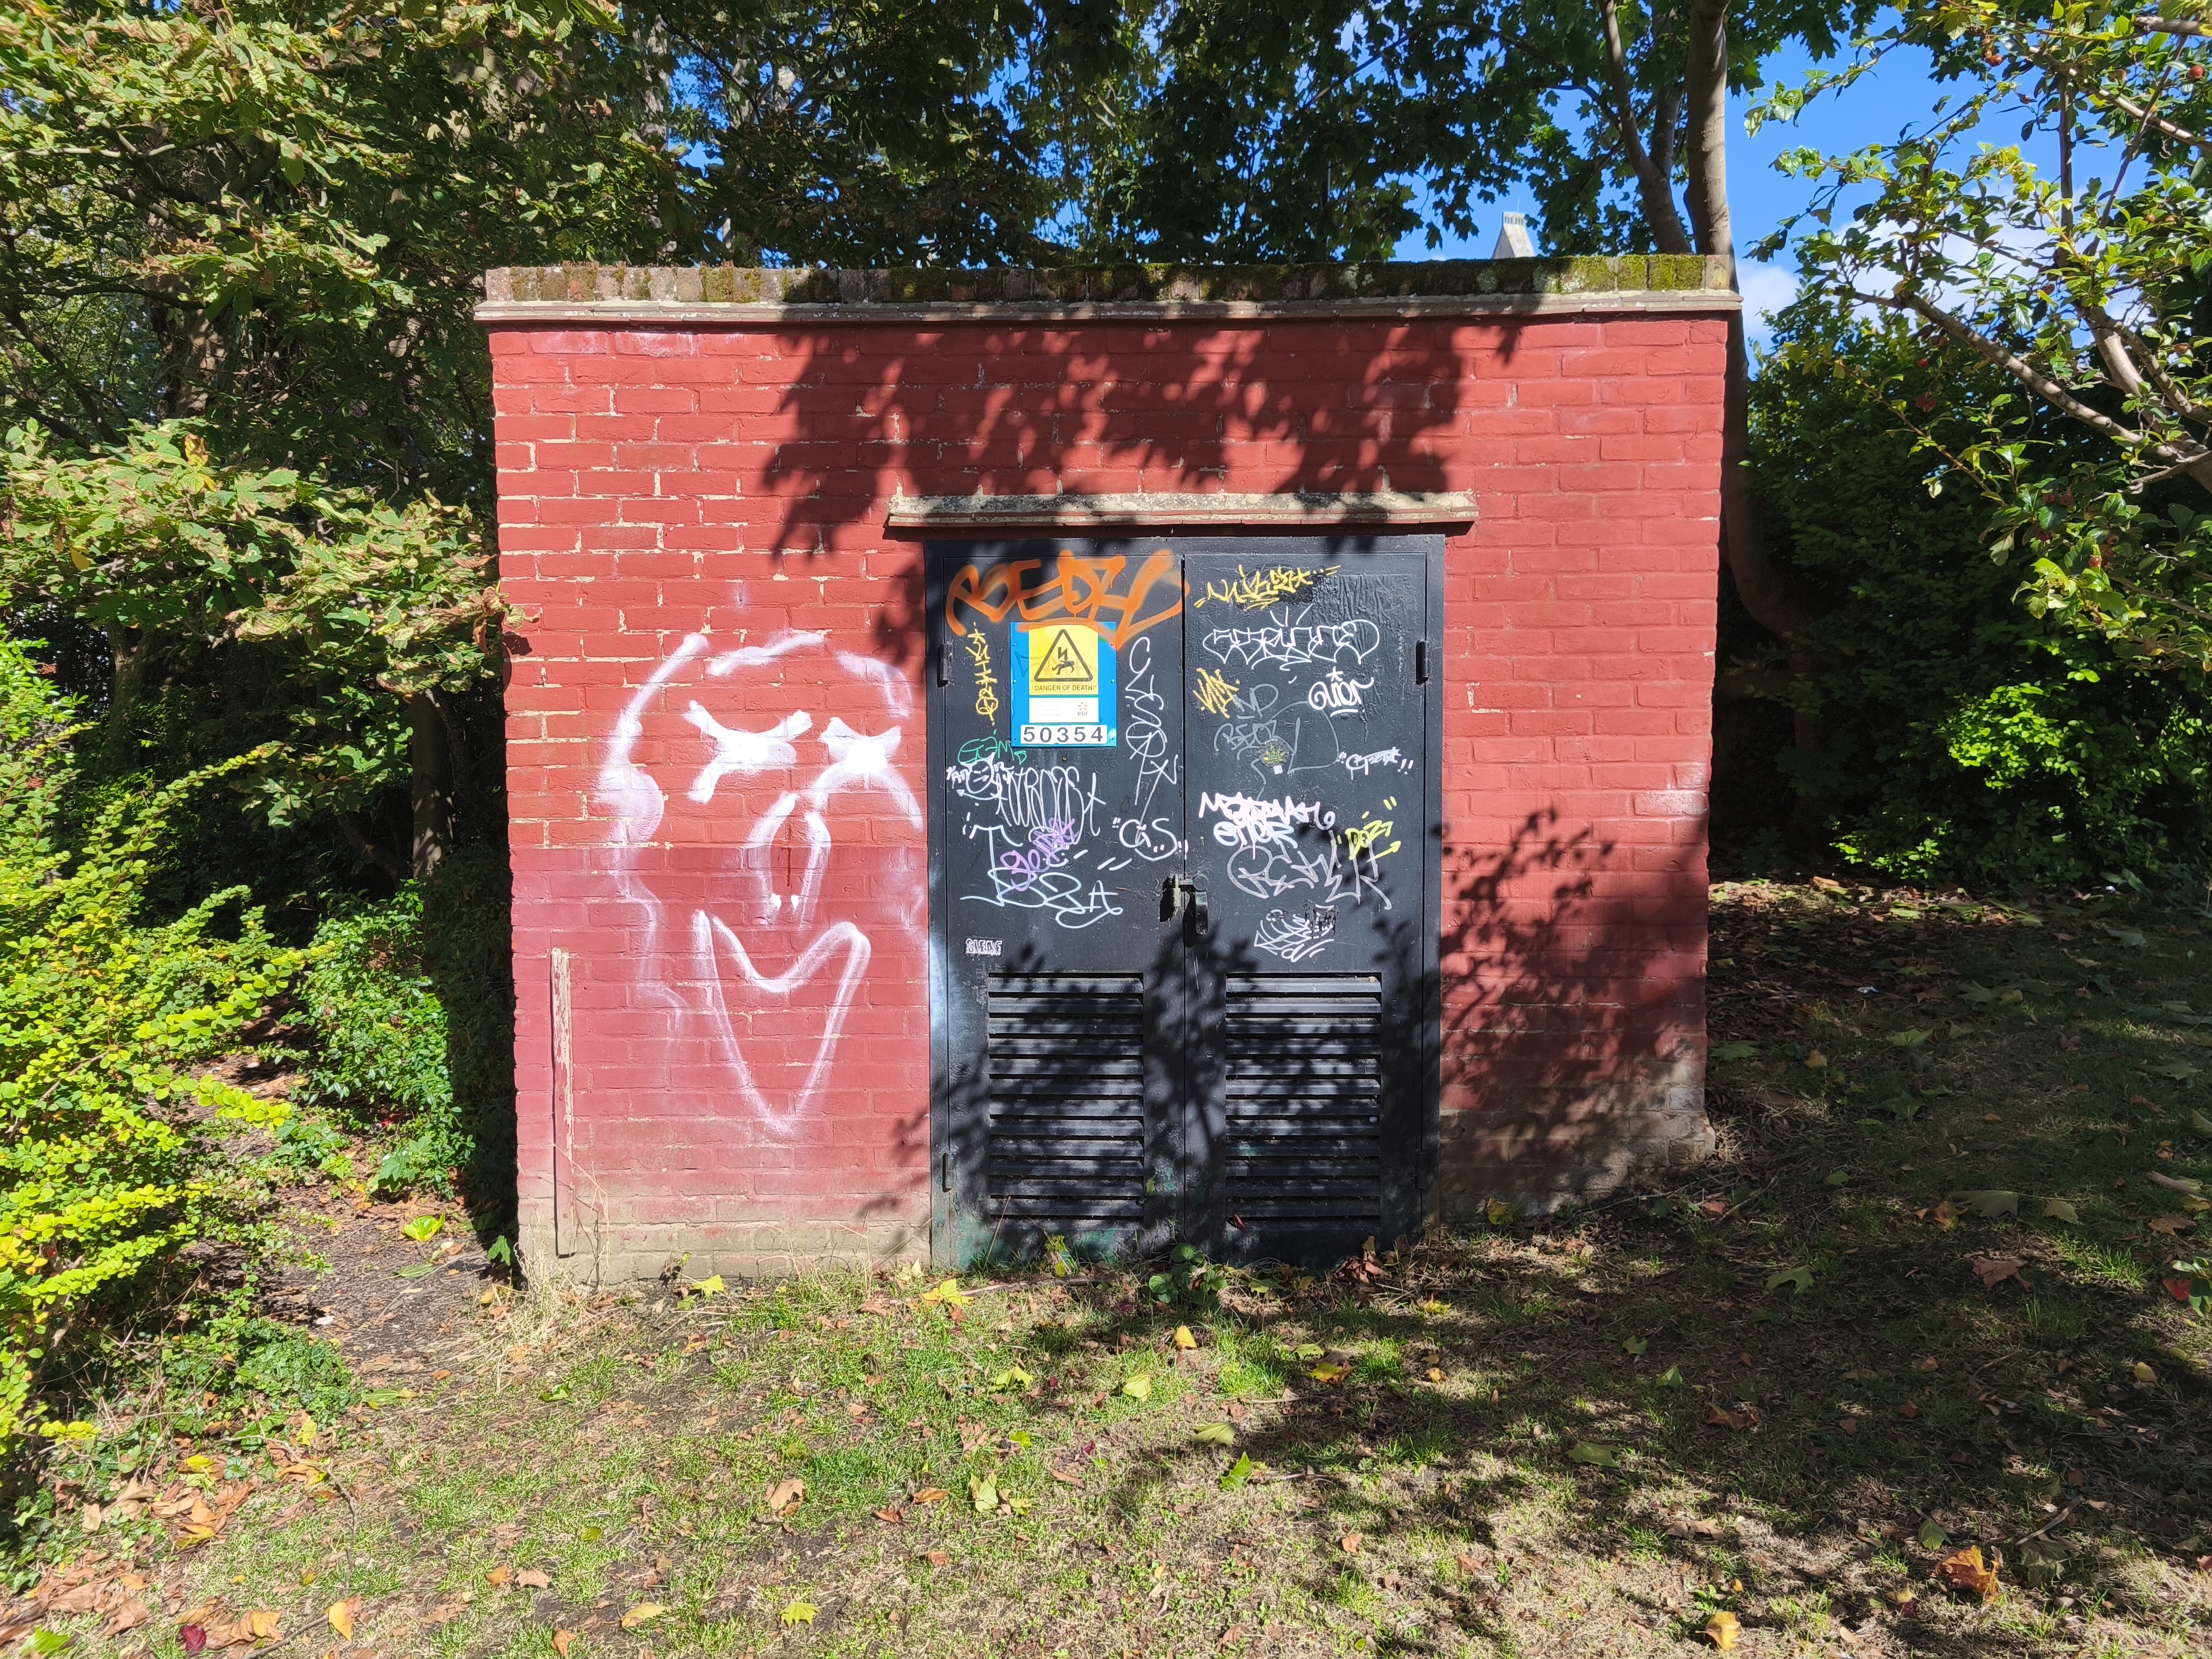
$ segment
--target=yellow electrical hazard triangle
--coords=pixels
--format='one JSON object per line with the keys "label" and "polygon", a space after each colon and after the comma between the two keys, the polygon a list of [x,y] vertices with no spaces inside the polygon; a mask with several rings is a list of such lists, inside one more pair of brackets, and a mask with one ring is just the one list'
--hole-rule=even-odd
{"label": "yellow electrical hazard triangle", "polygon": [[1041,635],[1032,637],[1030,681],[1033,695],[1087,696],[1097,695],[1098,674],[1097,659],[1099,640],[1091,629],[1063,627],[1054,630],[1048,638]]}

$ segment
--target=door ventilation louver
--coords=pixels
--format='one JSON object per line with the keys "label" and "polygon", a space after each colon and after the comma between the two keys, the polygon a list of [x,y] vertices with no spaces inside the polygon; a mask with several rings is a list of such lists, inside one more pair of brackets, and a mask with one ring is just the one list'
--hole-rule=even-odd
{"label": "door ventilation louver", "polygon": [[1141,975],[1058,976],[993,974],[988,986],[987,1192],[992,1221],[1036,1232],[1077,1234],[1138,1225],[1144,1209],[1144,998]]}
{"label": "door ventilation louver", "polygon": [[1229,977],[1226,986],[1227,1107],[1224,1200],[1228,1211],[1245,1223],[1279,1235],[1284,1230],[1372,1231],[1381,1218],[1381,988],[1376,976],[1266,975]]}

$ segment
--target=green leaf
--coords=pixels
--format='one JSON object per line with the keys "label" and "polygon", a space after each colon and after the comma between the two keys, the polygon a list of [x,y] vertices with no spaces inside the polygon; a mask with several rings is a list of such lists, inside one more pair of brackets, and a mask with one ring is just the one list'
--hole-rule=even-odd
{"label": "green leaf", "polygon": [[1756,1055],[1759,1051],[1757,1044],[1746,1041],[1735,1041],[1712,1050],[1712,1060],[1724,1063],[1741,1060]]}
{"label": "green leaf", "polygon": [[1212,1423],[1199,1426],[1194,1432],[1194,1437],[1199,1443],[1227,1447],[1234,1444],[1235,1436],[1232,1427],[1228,1423]]}
{"label": "green leaf", "polygon": [[2170,1060],[2148,1068],[2153,1073],[2181,1082],[2186,1082],[2201,1074],[2201,1069],[2184,1061]]}
{"label": "green leaf", "polygon": [[418,1264],[395,1270],[395,1277],[405,1279],[413,1279],[423,1278],[434,1272],[438,1264],[434,1261]]}
{"label": "green leaf", "polygon": [[1893,1046],[1903,1048],[1913,1048],[1925,1046],[1934,1035],[1931,1030],[1909,1029],[1890,1034],[1887,1041]]}
{"label": "green leaf", "polygon": [[1666,1389],[1678,1389],[1685,1386],[1685,1382],[1678,1365],[1670,1365],[1668,1370],[1656,1379],[1655,1386]]}
{"label": "green leaf", "polygon": [[1648,1340],[1635,1335],[1624,1340],[1622,1346],[1630,1356],[1639,1357],[1647,1352],[1650,1345]]}
{"label": "green leaf", "polygon": [[2072,1224],[2079,1224],[2079,1217],[2075,1206],[2070,1201],[2055,1198],[2044,1200],[2042,1203],[2042,1218]]}
{"label": "green leaf", "polygon": [[2003,1215],[2018,1215],[2021,1196],[2017,1192],[2006,1189],[1978,1189],[1957,1194],[1958,1200],[1982,1218],[1993,1219]]}
{"label": "green leaf", "polygon": [[1034,1379],[1025,1369],[1017,1365],[994,1374],[989,1377],[989,1388],[994,1391],[1025,1389],[1031,1386]]}
{"label": "green leaf", "polygon": [[1838,1188],[1848,1183],[1851,1177],[1849,1170],[1843,1168],[1838,1168],[1829,1174],[1824,1180],[1824,1185],[1832,1188]]}
{"label": "green leaf", "polygon": [[1152,1379],[1148,1374],[1139,1374],[1128,1377],[1121,1386],[1121,1393],[1127,1396],[1141,1401],[1148,1401],[1152,1392]]}
{"label": "green leaf", "polygon": [[1576,1464],[1597,1467],[1610,1469],[1619,1469],[1621,1466],[1617,1450],[1613,1447],[1590,1442],[1577,1442],[1569,1450],[1570,1460]]}
{"label": "green leaf", "polygon": [[1917,1540],[1923,1549],[1932,1552],[1942,1549],[1949,1540],[1949,1535],[1944,1528],[1931,1518],[1924,1520],[1917,1532]]}
{"label": "green leaf", "polygon": [[1234,1490],[1246,1484],[1255,1474],[1259,1473],[1267,1467],[1264,1463],[1256,1462],[1248,1455],[1240,1455],[1234,1463],[1221,1476],[1219,1481],[1220,1489],[1225,1492]]}
{"label": "green leaf", "polygon": [[1766,1288],[1771,1291],[1787,1286],[1795,1293],[1802,1293],[1810,1289],[1814,1282],[1814,1273],[1809,1267],[1802,1266],[1779,1271],[1770,1276],[1766,1281]]}
{"label": "green leaf", "polygon": [[2192,1110],[2191,1116],[2191,1126],[2194,1132],[2201,1136],[2212,1137],[2212,1121],[2202,1110]]}
{"label": "green leaf", "polygon": [[969,1478],[969,1487],[972,1506],[978,1515],[987,1515],[994,1512],[1000,1502],[1000,1495],[994,1475],[987,1474]]}

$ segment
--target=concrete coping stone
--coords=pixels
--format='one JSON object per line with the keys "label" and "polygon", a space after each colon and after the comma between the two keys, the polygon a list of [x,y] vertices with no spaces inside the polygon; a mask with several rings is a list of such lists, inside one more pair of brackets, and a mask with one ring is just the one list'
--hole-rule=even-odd
{"label": "concrete coping stone", "polygon": [[1262,266],[1139,266],[1110,268],[838,270],[605,265],[589,263],[495,269],[486,272],[477,319],[486,324],[573,319],[672,324],[738,324],[755,320],[910,320],[1203,316],[1662,313],[1735,311],[1733,262],[1724,257],[1652,255]]}

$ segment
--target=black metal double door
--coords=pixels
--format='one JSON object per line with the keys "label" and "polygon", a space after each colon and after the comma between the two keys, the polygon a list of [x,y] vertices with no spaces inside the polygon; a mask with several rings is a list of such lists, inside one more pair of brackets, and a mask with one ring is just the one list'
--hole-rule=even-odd
{"label": "black metal double door", "polygon": [[1435,1094],[1435,707],[1436,538],[1315,540],[1050,540],[932,544],[926,565],[935,670],[930,728],[936,1254],[949,1263],[1040,1250],[1054,1234],[1080,1254],[1154,1250],[1184,1239],[1222,1257],[1319,1262],[1415,1227]]}

